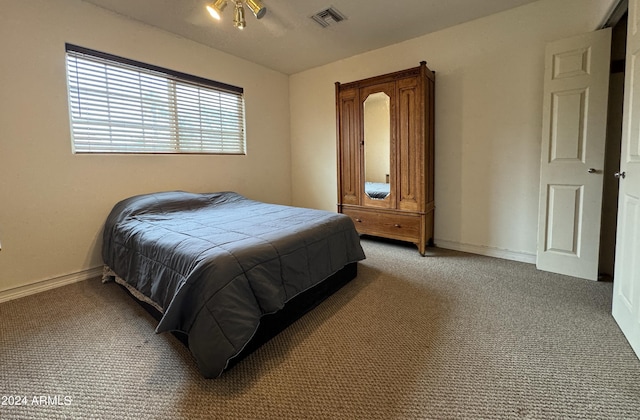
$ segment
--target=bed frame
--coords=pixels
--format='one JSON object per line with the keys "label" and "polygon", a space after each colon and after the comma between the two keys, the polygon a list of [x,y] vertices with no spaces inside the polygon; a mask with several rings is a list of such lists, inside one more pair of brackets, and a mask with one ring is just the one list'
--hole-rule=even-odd
{"label": "bed frame", "polygon": [[[347,265],[324,281],[301,293],[287,302],[282,309],[274,313],[263,316],[259,326],[253,337],[239,354],[229,360],[224,372],[230,369],[260,347],[317,306],[357,276],[357,261]],[[120,287],[158,321],[162,318],[162,313],[153,306],[135,297],[128,288],[118,283]],[[188,334],[178,332],[171,333],[188,348]]]}

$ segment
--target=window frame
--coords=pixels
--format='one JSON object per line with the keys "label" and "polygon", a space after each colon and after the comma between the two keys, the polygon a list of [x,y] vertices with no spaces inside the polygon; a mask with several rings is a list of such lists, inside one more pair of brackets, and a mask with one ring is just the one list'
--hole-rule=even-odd
{"label": "window frame", "polygon": [[[246,134],[246,119],[244,95],[244,89],[240,87],[146,63],[68,43],[65,43],[65,62],[69,112],[72,146],[72,150],[74,154],[90,155],[95,154],[121,154],[130,155],[134,154],[147,155],[159,154],[164,155],[247,155]],[[70,55],[77,57],[87,56],[87,58],[95,57],[99,60],[105,60],[131,67],[135,70],[139,70],[141,74],[165,77],[167,81],[191,88],[203,89],[215,92],[236,95],[240,101],[238,117],[242,119],[238,126],[241,131],[238,147],[240,151],[226,152],[222,150],[196,150],[196,151],[180,149],[179,135],[171,140],[175,147],[173,151],[163,150],[137,150],[127,151],[125,147],[120,149],[95,151],[87,150],[76,150],[74,118],[74,112],[72,102],[70,82],[71,78],[68,61]],[[170,120],[177,126],[178,112],[177,107],[173,107]],[[176,133],[180,129],[176,127]]]}

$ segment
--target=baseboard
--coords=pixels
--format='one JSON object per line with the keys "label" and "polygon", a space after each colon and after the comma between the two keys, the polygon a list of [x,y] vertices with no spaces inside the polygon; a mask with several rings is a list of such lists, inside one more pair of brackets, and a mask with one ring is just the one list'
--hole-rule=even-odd
{"label": "baseboard", "polygon": [[436,247],[471,253],[481,255],[516,261],[534,264],[536,263],[536,255],[534,254],[513,251],[496,248],[461,243],[436,239],[435,242]]}
{"label": "baseboard", "polygon": [[0,303],[39,293],[48,290],[56,288],[73,283],[86,280],[97,277],[102,275],[103,266],[100,266],[75,273],[56,277],[40,281],[27,285],[17,287],[2,291],[0,291]]}

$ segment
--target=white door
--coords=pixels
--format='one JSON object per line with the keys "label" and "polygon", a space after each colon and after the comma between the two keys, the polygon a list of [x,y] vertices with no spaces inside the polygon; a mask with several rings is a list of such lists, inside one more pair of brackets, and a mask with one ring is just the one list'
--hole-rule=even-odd
{"label": "white door", "polygon": [[602,196],[610,63],[611,28],[549,43],[546,47],[543,108],[543,123],[537,255],[538,269],[597,281]]}
{"label": "white door", "polygon": [[640,104],[640,87],[634,84],[640,81],[640,36],[639,32],[640,16],[640,7],[638,0],[630,0],[629,5],[625,81],[622,144],[620,174],[624,173],[624,177],[619,177],[620,182],[618,212],[618,222],[614,278],[614,289],[612,313],[635,352],[640,356]]}

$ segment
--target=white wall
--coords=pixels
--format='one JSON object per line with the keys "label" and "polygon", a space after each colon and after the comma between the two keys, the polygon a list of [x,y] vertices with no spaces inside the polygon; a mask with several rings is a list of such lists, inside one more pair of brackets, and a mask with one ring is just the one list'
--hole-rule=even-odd
{"label": "white wall", "polygon": [[440,246],[528,261],[535,261],[540,158],[544,51],[546,42],[594,30],[602,23],[615,0],[541,0],[534,3],[398,44],[293,75],[290,80],[293,204],[336,211],[336,171],[335,82],[347,82],[416,66],[423,59],[436,72],[435,243]]}
{"label": "white wall", "polygon": [[[288,77],[284,75],[109,12],[78,0],[0,0],[0,197],[0,297],[50,279],[60,279],[101,265],[100,246],[102,224],[111,208],[120,199],[139,193],[176,189],[199,191],[234,190],[258,200],[291,204]],[[248,154],[244,156],[117,156],[72,155],[71,149],[65,73],[65,42],[71,43],[245,88]]]}

